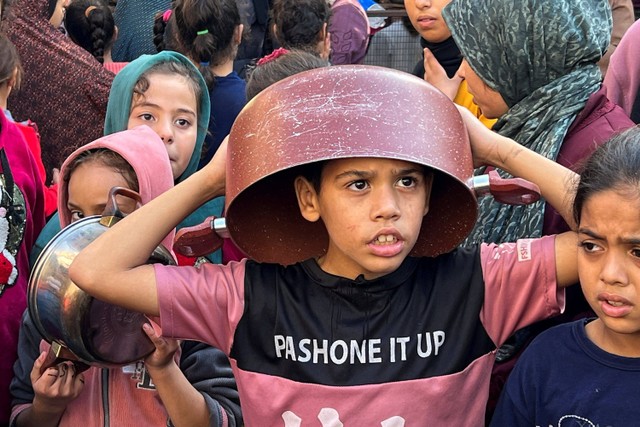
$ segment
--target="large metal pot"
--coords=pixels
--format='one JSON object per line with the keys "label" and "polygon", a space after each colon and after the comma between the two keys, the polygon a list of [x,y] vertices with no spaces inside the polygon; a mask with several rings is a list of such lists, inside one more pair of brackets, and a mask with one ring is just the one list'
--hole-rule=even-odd
{"label": "large metal pot", "polygon": [[475,224],[477,215],[477,197],[488,192],[501,201],[513,204],[531,203],[539,198],[536,186],[523,180],[501,180],[498,175],[475,177],[469,140],[462,118],[453,103],[437,89],[423,80],[409,74],[387,68],[361,65],[346,65],[320,68],[297,74],[272,85],[253,98],[238,115],[229,135],[226,182],[226,217],[192,229],[182,229],[176,236],[174,250],[191,256],[210,252],[217,244],[211,229],[224,237],[228,235],[248,256],[259,261],[288,264],[323,254],[327,248],[328,236],[322,221],[308,222],[300,214],[292,183],[301,166],[318,161],[354,157],[395,158],[427,166],[436,173],[428,214],[424,219],[420,235],[412,255],[432,256],[452,250],[466,237]]}
{"label": "large metal pot", "polygon": [[[154,346],[142,329],[142,325],[148,321],[145,316],[93,298],[80,289],[69,279],[68,268],[78,253],[103,233],[122,216],[116,206],[115,195],[120,194],[141,200],[134,191],[115,187],[111,192],[107,206],[102,216],[91,216],[73,223],[61,230],[45,247],[35,263],[29,280],[28,297],[28,309],[36,327],[45,340],[53,345],[45,368],[65,359],[76,359],[89,365],[105,367],[121,366],[143,358],[154,350]],[[162,246],[158,246],[149,257],[149,263],[175,264],[172,254]]]}

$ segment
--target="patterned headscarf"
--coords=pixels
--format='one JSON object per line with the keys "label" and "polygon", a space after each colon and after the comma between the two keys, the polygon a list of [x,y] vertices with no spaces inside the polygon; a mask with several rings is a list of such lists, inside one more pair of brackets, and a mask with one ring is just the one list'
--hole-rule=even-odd
{"label": "patterned headscarf", "polygon": [[[555,160],[568,129],[591,95],[599,89],[602,77],[597,64],[609,44],[612,26],[610,6],[607,0],[490,0],[453,0],[443,11],[443,16],[457,45],[471,68],[487,85],[501,94],[510,109],[494,125],[493,130],[548,158]],[[528,206],[503,205],[490,198],[480,200],[479,220],[466,243],[514,241],[523,237],[539,237],[543,232],[544,200]],[[502,176],[509,176],[500,170]]]}

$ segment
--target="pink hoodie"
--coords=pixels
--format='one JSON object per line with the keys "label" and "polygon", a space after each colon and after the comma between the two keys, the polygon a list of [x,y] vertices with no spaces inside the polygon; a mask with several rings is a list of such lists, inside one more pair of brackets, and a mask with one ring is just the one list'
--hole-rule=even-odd
{"label": "pink hoodie", "polygon": [[[77,156],[86,151],[99,148],[107,148],[119,154],[133,167],[139,182],[139,191],[143,205],[169,189],[174,185],[168,154],[161,139],[148,126],[139,126],[130,130],[118,132],[101,138],[79,148],[68,157],[63,164],[60,175],[62,180],[66,174],[66,170]],[[60,218],[60,224],[63,228],[71,223],[71,212],[67,209],[68,195],[68,182],[60,182],[58,202],[58,210]],[[161,242],[167,249],[171,249],[174,231]]]}
{"label": "pink hoodie", "polygon": [[[109,425],[114,426],[136,425],[137,427],[166,426],[168,416],[156,390],[151,385],[149,376],[141,362],[123,368],[103,369],[92,367],[85,372],[85,385],[80,395],[67,406],[59,425],[60,427],[95,426]],[[80,148],[70,155],[62,166],[61,177],[65,176],[66,169],[72,160],[85,151],[98,148],[107,148],[116,152],[132,165],[137,175],[142,203],[146,203],[173,186],[173,179],[167,152],[160,138],[148,126],[140,126],[130,130],[116,133],[103,137]],[[68,191],[68,182],[61,181],[58,205],[61,225],[66,227],[71,221],[71,212],[67,209]],[[16,405],[12,411],[12,420],[29,405]],[[171,248],[173,232],[162,241],[166,247]],[[49,344],[43,340],[39,343],[39,351],[48,350]],[[26,354],[34,354],[33,350],[21,352],[21,358]],[[23,384],[30,384],[30,378],[21,378]],[[29,366],[33,366],[33,361],[29,361]],[[179,350],[175,357],[180,358]],[[109,420],[105,425],[105,418]]]}

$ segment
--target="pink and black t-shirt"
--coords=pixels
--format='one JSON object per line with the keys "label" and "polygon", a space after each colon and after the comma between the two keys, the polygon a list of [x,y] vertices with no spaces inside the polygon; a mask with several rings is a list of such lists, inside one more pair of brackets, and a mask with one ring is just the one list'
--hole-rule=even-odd
{"label": "pink and black t-shirt", "polygon": [[565,295],[556,288],[554,237],[520,241],[516,244],[483,245],[471,250],[459,250],[433,258],[407,258],[395,272],[375,280],[352,280],[326,274],[313,259],[287,267],[244,260],[226,266],[207,264],[199,268],[155,266],[162,326],[165,335],[204,341],[223,350],[230,358],[239,389],[245,423],[249,426],[379,426],[390,427],[436,425],[482,426],[490,376],[496,348],[516,330],[532,322],[560,313]]}

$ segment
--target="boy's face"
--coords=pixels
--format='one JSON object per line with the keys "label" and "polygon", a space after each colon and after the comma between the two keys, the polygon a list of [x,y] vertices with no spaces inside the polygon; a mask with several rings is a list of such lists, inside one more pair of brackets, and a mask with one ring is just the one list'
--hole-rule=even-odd
{"label": "boy's face", "polygon": [[186,78],[180,76],[155,73],[148,76],[149,86],[143,95],[134,95],[130,114],[127,129],[142,125],[148,125],[162,139],[168,152],[174,180],[181,176],[188,166],[197,142],[197,99]]}
{"label": "boy's face", "polygon": [[439,43],[449,38],[451,34],[441,14],[442,9],[449,4],[451,0],[403,0],[407,14],[413,26],[424,39],[432,43]]}
{"label": "boy's face", "polygon": [[368,279],[373,279],[395,271],[413,248],[420,231],[423,218],[427,211],[432,179],[430,174],[425,176],[425,167],[412,163],[398,160],[369,158],[352,158],[328,161],[323,170],[319,194],[305,178],[296,178],[296,190],[302,214],[307,220],[314,221],[322,219],[328,231],[330,243],[326,255],[318,261],[322,269],[329,273],[353,279],[361,275]]}
{"label": "boy's face", "polygon": [[579,227],[578,269],[581,286],[586,299],[599,319],[587,325],[587,334],[597,345],[610,352],[625,355],[629,349],[635,349],[634,357],[638,356],[640,341],[640,218],[637,213],[640,209],[640,198],[630,203],[628,193],[637,189],[623,189],[624,192],[608,190],[596,193],[588,198],[583,205]]}

